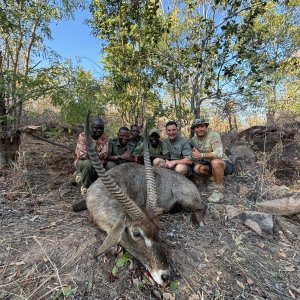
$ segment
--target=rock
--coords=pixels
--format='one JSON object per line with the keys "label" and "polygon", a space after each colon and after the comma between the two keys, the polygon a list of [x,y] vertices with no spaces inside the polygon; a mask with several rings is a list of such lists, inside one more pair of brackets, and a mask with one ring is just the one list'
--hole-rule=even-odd
{"label": "rock", "polygon": [[164,292],[163,295],[163,299],[166,300],[175,300],[175,294],[167,292]]}
{"label": "rock", "polygon": [[279,156],[274,154],[270,162],[273,166],[275,166],[277,170],[274,174],[277,178],[289,183],[298,179],[299,179],[300,161],[300,145],[299,141],[293,141],[283,145],[283,149]]}
{"label": "rock", "polygon": [[253,165],[256,161],[256,156],[255,152],[251,149],[249,144],[245,142],[241,141],[233,143],[229,146],[228,147],[225,152],[233,163],[234,167],[234,173],[239,175],[242,176],[247,169],[251,169]]}
{"label": "rock", "polygon": [[227,217],[229,220],[239,215],[240,215],[241,211],[233,206],[231,205],[226,205],[225,208],[227,216]]}
{"label": "rock", "polygon": [[272,214],[252,211],[247,211],[239,214],[239,217],[243,223],[243,224],[247,226],[259,235],[265,238],[271,238],[273,237],[273,233],[274,227],[273,218]]}
{"label": "rock", "polygon": [[261,152],[267,154],[268,162],[266,163],[275,169],[274,175],[284,184],[288,184],[299,179],[300,159],[300,151],[299,134],[300,122],[296,122],[291,124],[285,124],[281,126],[254,126],[239,133],[237,140],[242,139],[250,144],[252,149],[257,152]]}
{"label": "rock", "polygon": [[295,245],[296,249],[300,247],[299,225],[295,222],[284,217],[279,216],[275,218],[280,231],[285,235],[289,242],[293,243]]}
{"label": "rock", "polygon": [[294,194],[292,196],[274,200],[261,202],[261,203],[256,204],[256,207],[260,210],[266,212],[272,213],[278,215],[292,215],[300,213],[300,194]]}

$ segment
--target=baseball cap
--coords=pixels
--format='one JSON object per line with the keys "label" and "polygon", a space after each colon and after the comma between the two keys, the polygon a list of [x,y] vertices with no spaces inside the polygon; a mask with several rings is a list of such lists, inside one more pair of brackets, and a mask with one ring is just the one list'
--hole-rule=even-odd
{"label": "baseball cap", "polygon": [[194,120],[191,126],[191,129],[193,129],[199,125],[205,124],[207,126],[209,125],[209,121],[206,119],[202,117],[199,118]]}
{"label": "baseball cap", "polygon": [[160,133],[159,135],[159,130],[157,128],[153,128],[149,130],[149,136],[150,136],[154,133],[156,133],[159,137]]}

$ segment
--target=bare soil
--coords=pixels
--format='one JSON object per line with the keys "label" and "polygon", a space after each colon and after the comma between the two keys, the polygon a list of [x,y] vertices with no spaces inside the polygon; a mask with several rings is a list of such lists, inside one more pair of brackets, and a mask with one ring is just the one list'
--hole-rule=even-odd
{"label": "bare soil", "polygon": [[[143,268],[134,258],[114,276],[112,271],[122,253],[103,255],[100,260],[95,260],[93,254],[106,235],[89,222],[86,211],[74,213],[71,205],[81,199],[79,186],[74,185],[73,153],[67,149],[52,145],[23,134],[18,166],[12,169],[2,169],[0,173],[0,299],[100,299],[178,299],[182,300],[215,299],[300,299],[300,224],[285,217],[276,217],[274,235],[269,239],[264,239],[245,226],[237,218],[229,220],[226,214],[225,205],[232,205],[241,210],[252,210],[256,202],[296,192],[289,187],[279,185],[266,168],[258,163],[242,175],[233,175],[226,178],[226,198],[221,204],[209,204],[204,228],[192,226],[189,213],[183,212],[162,216],[162,227],[161,236],[165,241],[172,268],[172,286],[163,289],[152,284],[145,279]],[[75,147],[76,136],[67,136],[57,141]],[[205,200],[207,195],[205,184],[197,179],[198,188]]]}

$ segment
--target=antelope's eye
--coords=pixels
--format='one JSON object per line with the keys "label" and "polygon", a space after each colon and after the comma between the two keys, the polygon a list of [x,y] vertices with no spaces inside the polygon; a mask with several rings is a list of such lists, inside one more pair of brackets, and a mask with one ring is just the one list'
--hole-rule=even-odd
{"label": "antelope's eye", "polygon": [[132,233],[134,238],[140,238],[141,236],[140,232],[138,231],[133,231]]}

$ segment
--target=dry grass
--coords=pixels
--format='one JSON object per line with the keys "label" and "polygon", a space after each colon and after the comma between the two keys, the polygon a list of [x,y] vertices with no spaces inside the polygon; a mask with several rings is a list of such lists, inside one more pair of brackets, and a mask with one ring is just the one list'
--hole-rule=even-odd
{"label": "dry grass", "polygon": [[[144,284],[142,292],[137,286],[143,282],[143,269],[136,261],[130,266],[121,271],[117,277],[112,276],[111,271],[115,264],[117,258],[109,254],[97,262],[93,257],[94,251],[105,235],[88,222],[86,212],[76,213],[71,212],[71,204],[80,199],[79,188],[70,184],[69,180],[74,172],[72,152],[26,137],[22,143],[19,168],[2,171],[0,179],[1,188],[0,251],[0,299],[136,299],[155,299],[164,293],[171,294],[154,286]],[[177,282],[178,286],[174,293],[177,299],[203,300],[240,299],[299,299],[300,279],[300,255],[299,224],[284,218],[278,219],[273,239],[263,239],[235,219],[227,220],[223,204],[230,204],[244,210],[251,209],[256,202],[286,193],[288,189],[274,185],[274,178],[268,169],[258,164],[255,170],[248,171],[242,176],[231,176],[226,179],[226,202],[221,205],[209,205],[206,219],[206,227],[197,229],[191,224],[189,213],[182,213],[163,216],[161,234],[167,245],[167,249],[173,269],[173,281]]]}

